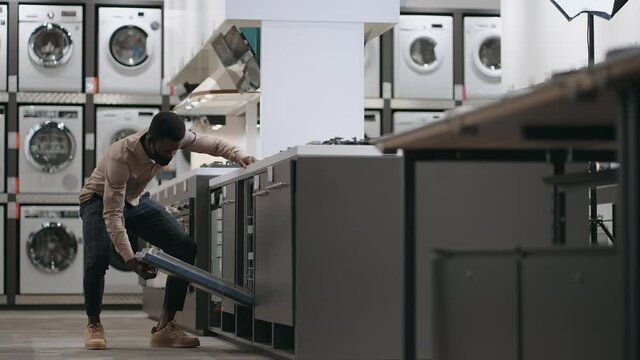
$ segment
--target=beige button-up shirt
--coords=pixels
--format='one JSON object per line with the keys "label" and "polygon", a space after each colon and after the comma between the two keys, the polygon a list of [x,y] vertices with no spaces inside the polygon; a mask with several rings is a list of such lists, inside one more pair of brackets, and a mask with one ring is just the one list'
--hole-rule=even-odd
{"label": "beige button-up shirt", "polygon": [[[135,206],[139,204],[139,199],[148,184],[163,167],[149,158],[142,145],[141,139],[148,129],[144,129],[111,145],[104,156],[99,161],[88,181],[84,186],[79,197],[80,203],[89,200],[94,193],[103,197],[104,207],[103,215],[106,228],[117,251],[126,262],[134,256],[124,225],[124,218],[123,213],[125,201]],[[180,145],[180,149],[217,156],[221,156],[233,161],[238,162],[246,156],[239,148],[217,137],[196,134],[188,130]]]}

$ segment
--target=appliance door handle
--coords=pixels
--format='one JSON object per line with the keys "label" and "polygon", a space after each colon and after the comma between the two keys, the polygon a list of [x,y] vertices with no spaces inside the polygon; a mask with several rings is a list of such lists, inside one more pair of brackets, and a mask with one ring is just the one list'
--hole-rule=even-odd
{"label": "appliance door handle", "polygon": [[226,200],[224,201],[223,201],[219,204],[222,205],[231,204],[235,202],[235,200]]}
{"label": "appliance door handle", "polygon": [[252,194],[253,197],[264,196],[268,195],[268,190],[262,190],[264,191],[259,191]]}
{"label": "appliance door handle", "polygon": [[288,186],[290,184],[283,182],[279,182],[265,187],[266,190],[271,190],[280,188]]}

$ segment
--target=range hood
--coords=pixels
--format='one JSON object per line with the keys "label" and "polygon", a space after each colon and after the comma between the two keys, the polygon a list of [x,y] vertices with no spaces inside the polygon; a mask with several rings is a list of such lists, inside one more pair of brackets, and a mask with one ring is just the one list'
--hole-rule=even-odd
{"label": "range hood", "polygon": [[238,115],[243,111],[246,104],[259,98],[260,76],[260,70],[256,54],[243,34],[236,26],[232,26],[225,34],[219,33],[211,40],[211,46],[215,55],[213,59],[217,64],[211,68],[217,69],[203,81],[184,99],[174,108],[175,112],[181,115]]}

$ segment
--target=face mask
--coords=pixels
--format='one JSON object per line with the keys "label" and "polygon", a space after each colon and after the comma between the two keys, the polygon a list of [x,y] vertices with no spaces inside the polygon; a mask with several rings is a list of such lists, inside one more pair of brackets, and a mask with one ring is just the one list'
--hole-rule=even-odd
{"label": "face mask", "polygon": [[151,141],[151,148],[153,152],[153,154],[151,157],[156,163],[162,166],[166,166],[171,162],[172,158],[170,157],[165,157],[159,154],[155,148],[155,144]]}

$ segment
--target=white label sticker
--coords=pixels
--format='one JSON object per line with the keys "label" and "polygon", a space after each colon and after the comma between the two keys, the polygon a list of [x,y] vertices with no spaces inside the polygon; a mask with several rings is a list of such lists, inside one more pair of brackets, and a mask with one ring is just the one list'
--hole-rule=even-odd
{"label": "white label sticker", "polygon": [[254,177],[253,190],[255,191],[259,190],[260,186],[260,177],[259,175],[255,175]]}

